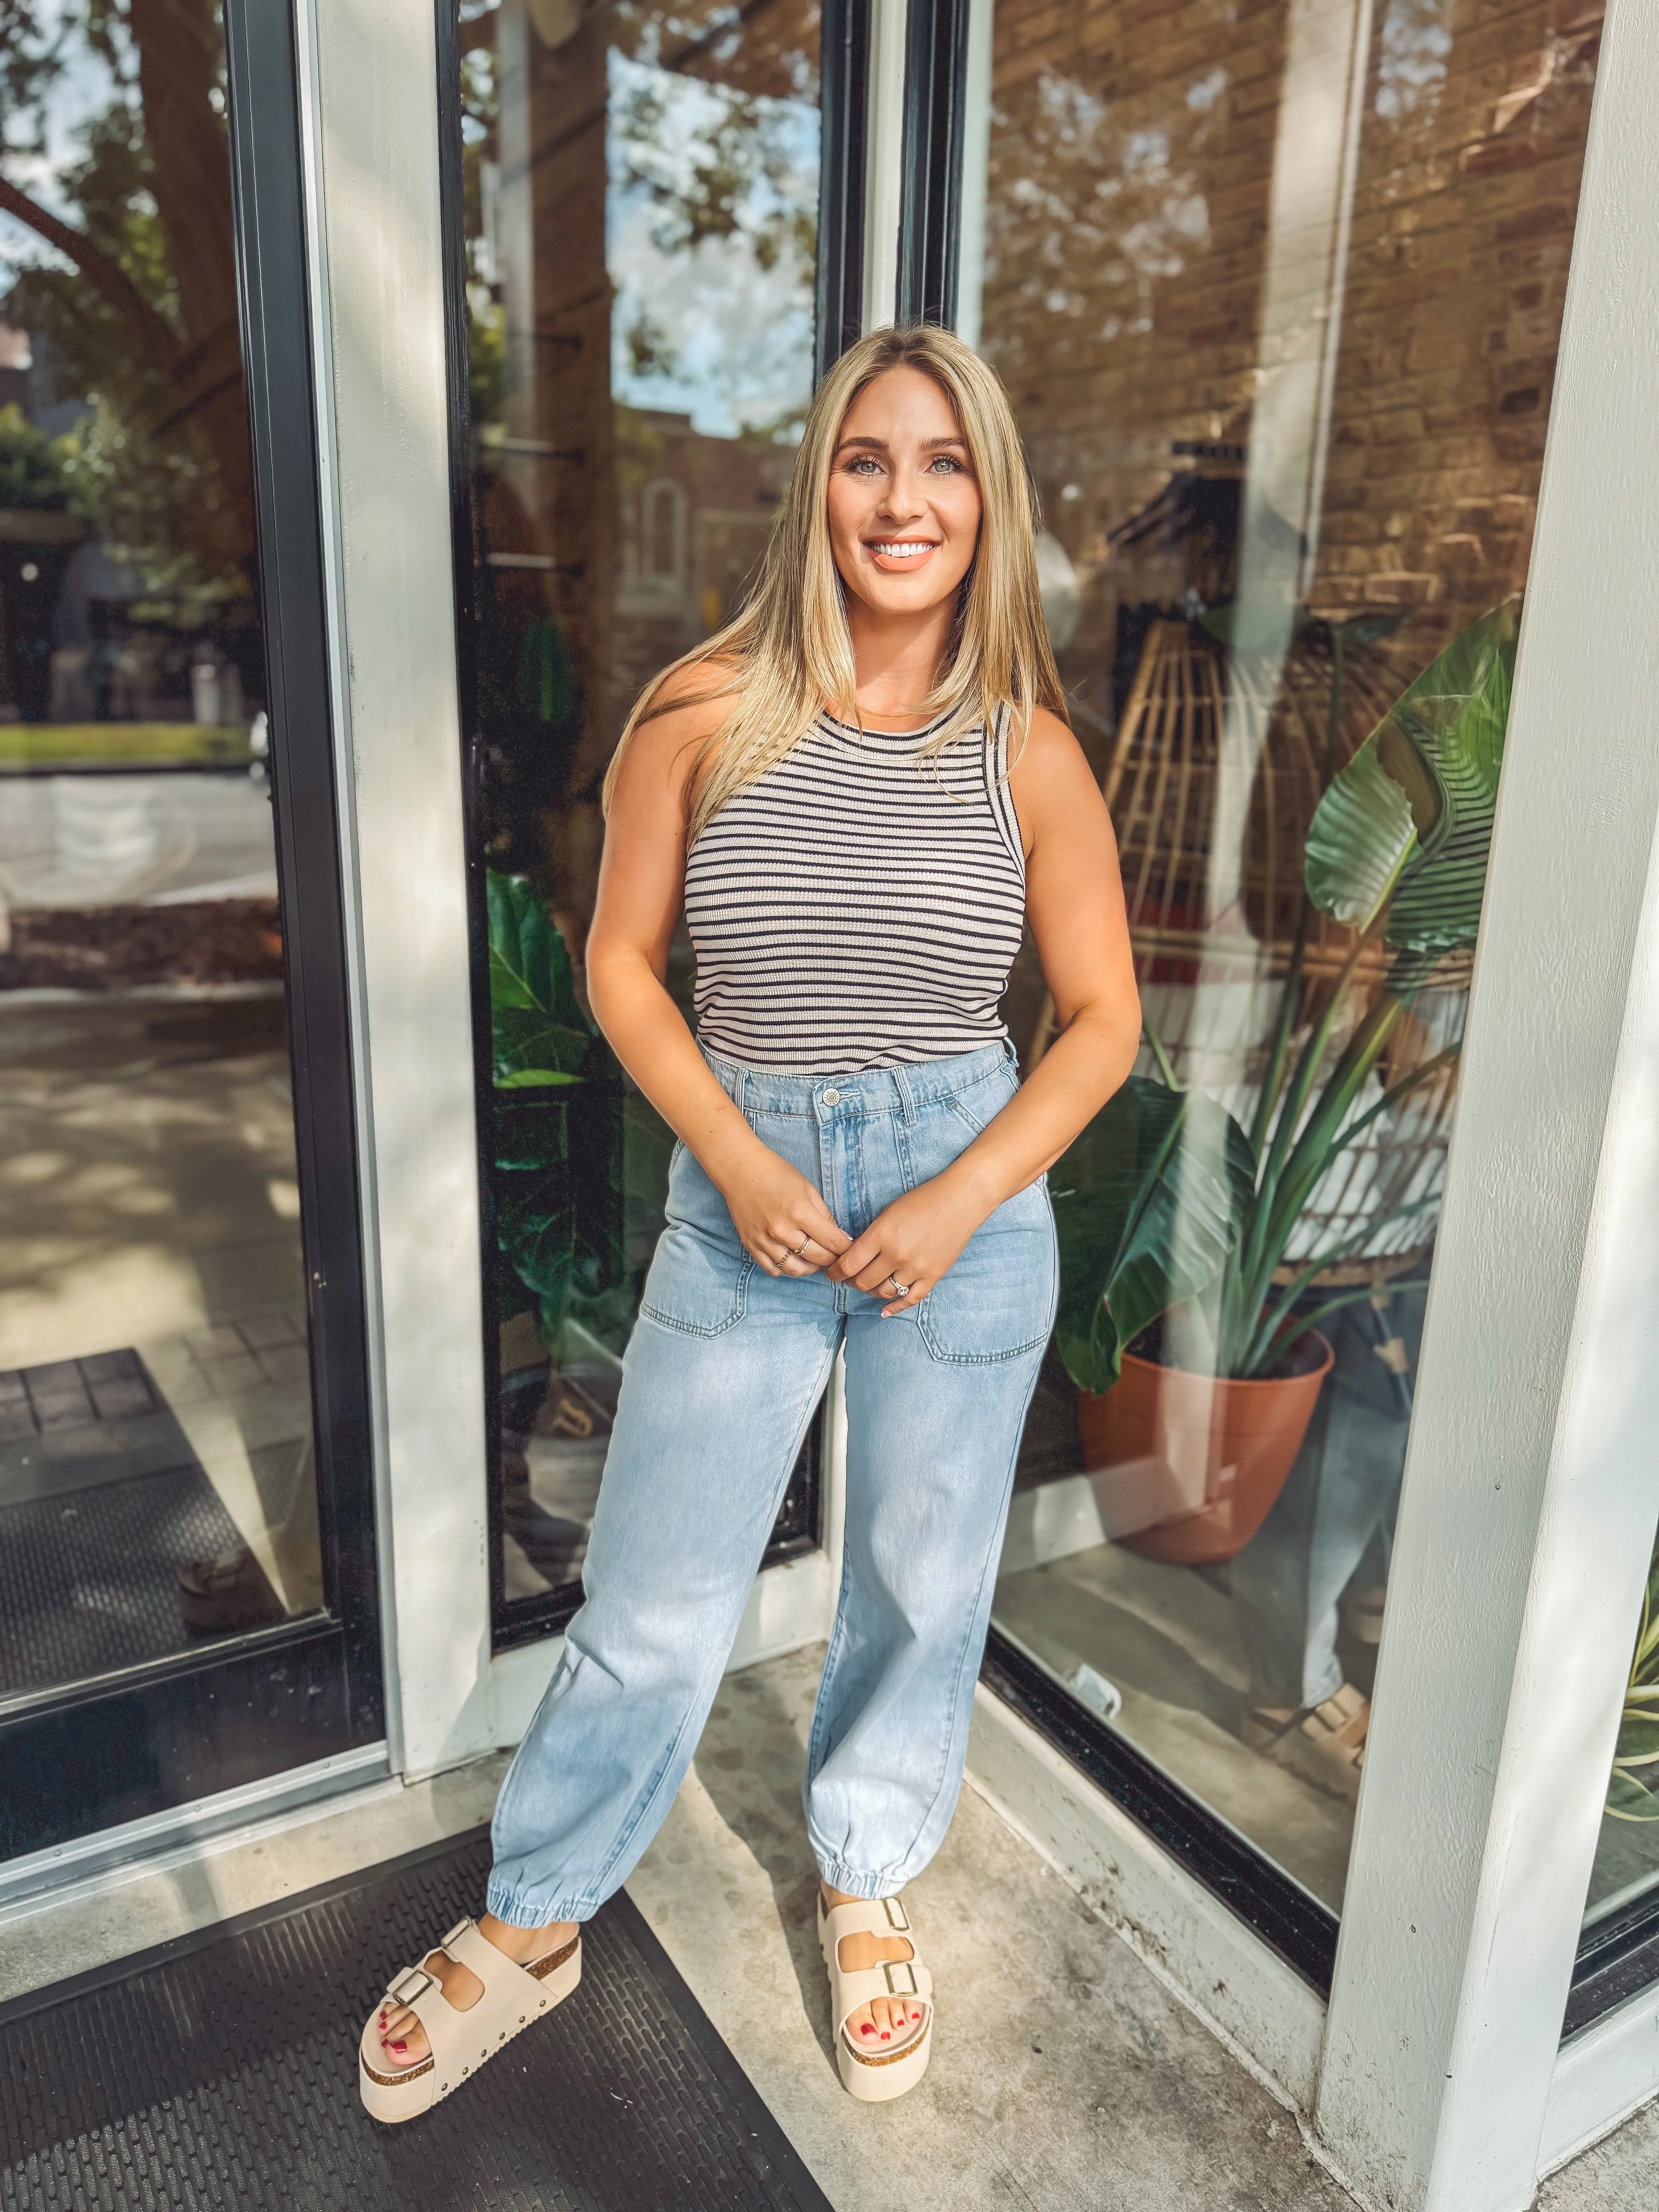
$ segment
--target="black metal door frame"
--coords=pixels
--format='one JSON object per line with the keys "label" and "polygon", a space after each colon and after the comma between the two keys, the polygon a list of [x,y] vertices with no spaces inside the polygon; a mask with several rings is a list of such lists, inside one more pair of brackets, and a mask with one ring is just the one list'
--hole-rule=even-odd
{"label": "black metal door frame", "polygon": [[345,925],[327,647],[327,610],[307,286],[297,36],[289,0],[225,0],[230,150],[245,363],[253,457],[280,904],[287,963],[292,1069],[307,1286],[325,1613],[20,1702],[0,1717],[0,1863],[374,1743],[385,1732]]}

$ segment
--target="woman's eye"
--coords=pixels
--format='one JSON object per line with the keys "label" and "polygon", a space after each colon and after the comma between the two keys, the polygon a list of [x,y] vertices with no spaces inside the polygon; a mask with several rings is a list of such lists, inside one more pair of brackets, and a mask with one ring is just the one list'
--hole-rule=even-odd
{"label": "woman's eye", "polygon": [[931,465],[931,470],[951,473],[959,472],[963,465],[953,457],[941,454],[936,457]]}
{"label": "woman's eye", "polygon": [[857,475],[866,475],[878,472],[877,464],[868,455],[854,459],[848,465],[848,472]]}

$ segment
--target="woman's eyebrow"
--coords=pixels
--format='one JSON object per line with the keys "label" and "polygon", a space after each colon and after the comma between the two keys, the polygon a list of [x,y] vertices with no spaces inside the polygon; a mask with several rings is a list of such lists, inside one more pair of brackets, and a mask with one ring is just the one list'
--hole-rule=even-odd
{"label": "woman's eyebrow", "polygon": [[[839,452],[849,447],[864,448],[884,453],[889,450],[888,441],[873,436],[859,434],[845,437],[839,441],[836,450]],[[933,438],[922,441],[922,451],[931,451],[951,447],[959,447],[966,451],[966,441],[960,434]]]}

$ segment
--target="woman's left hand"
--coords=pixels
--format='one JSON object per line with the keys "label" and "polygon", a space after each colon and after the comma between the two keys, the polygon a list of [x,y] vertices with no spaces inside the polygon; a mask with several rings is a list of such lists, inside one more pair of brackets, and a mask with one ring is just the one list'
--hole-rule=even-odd
{"label": "woman's left hand", "polygon": [[948,1271],[990,1211],[975,1191],[946,1176],[925,1182],[884,1208],[861,1236],[823,1271],[831,1280],[849,1282],[870,1294],[890,1293],[890,1302],[882,1307],[883,1318],[900,1314],[917,1306]]}

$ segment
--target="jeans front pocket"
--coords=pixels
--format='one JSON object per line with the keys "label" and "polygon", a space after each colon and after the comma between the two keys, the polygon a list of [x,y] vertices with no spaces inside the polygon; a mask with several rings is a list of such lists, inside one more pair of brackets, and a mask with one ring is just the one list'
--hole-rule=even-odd
{"label": "jeans front pocket", "polygon": [[682,1333],[707,1337],[720,1334],[742,1317],[754,1261],[739,1243],[725,1201],[692,1153],[682,1144],[676,1146],[671,1167],[665,1225],[649,1268],[641,1302],[641,1316]]}
{"label": "jeans front pocket", "polygon": [[[1052,1328],[1059,1286],[1054,1219],[1042,1176],[997,1208],[981,1226],[946,1274],[915,1310],[922,1339],[934,1359],[952,1364],[979,1364],[1012,1359],[1042,1346]],[[944,1172],[1018,1092],[1018,1080],[1009,1069],[923,1110],[902,1139],[910,1188]]]}
{"label": "jeans front pocket", "polygon": [[1057,1302],[1058,1278],[1056,1239],[1045,1184],[1041,1179],[998,1207],[975,1233],[949,1271],[922,1301],[917,1313],[920,1331],[930,1353],[940,1362],[979,1364],[1010,1359],[1042,1348],[1052,1330]]}

